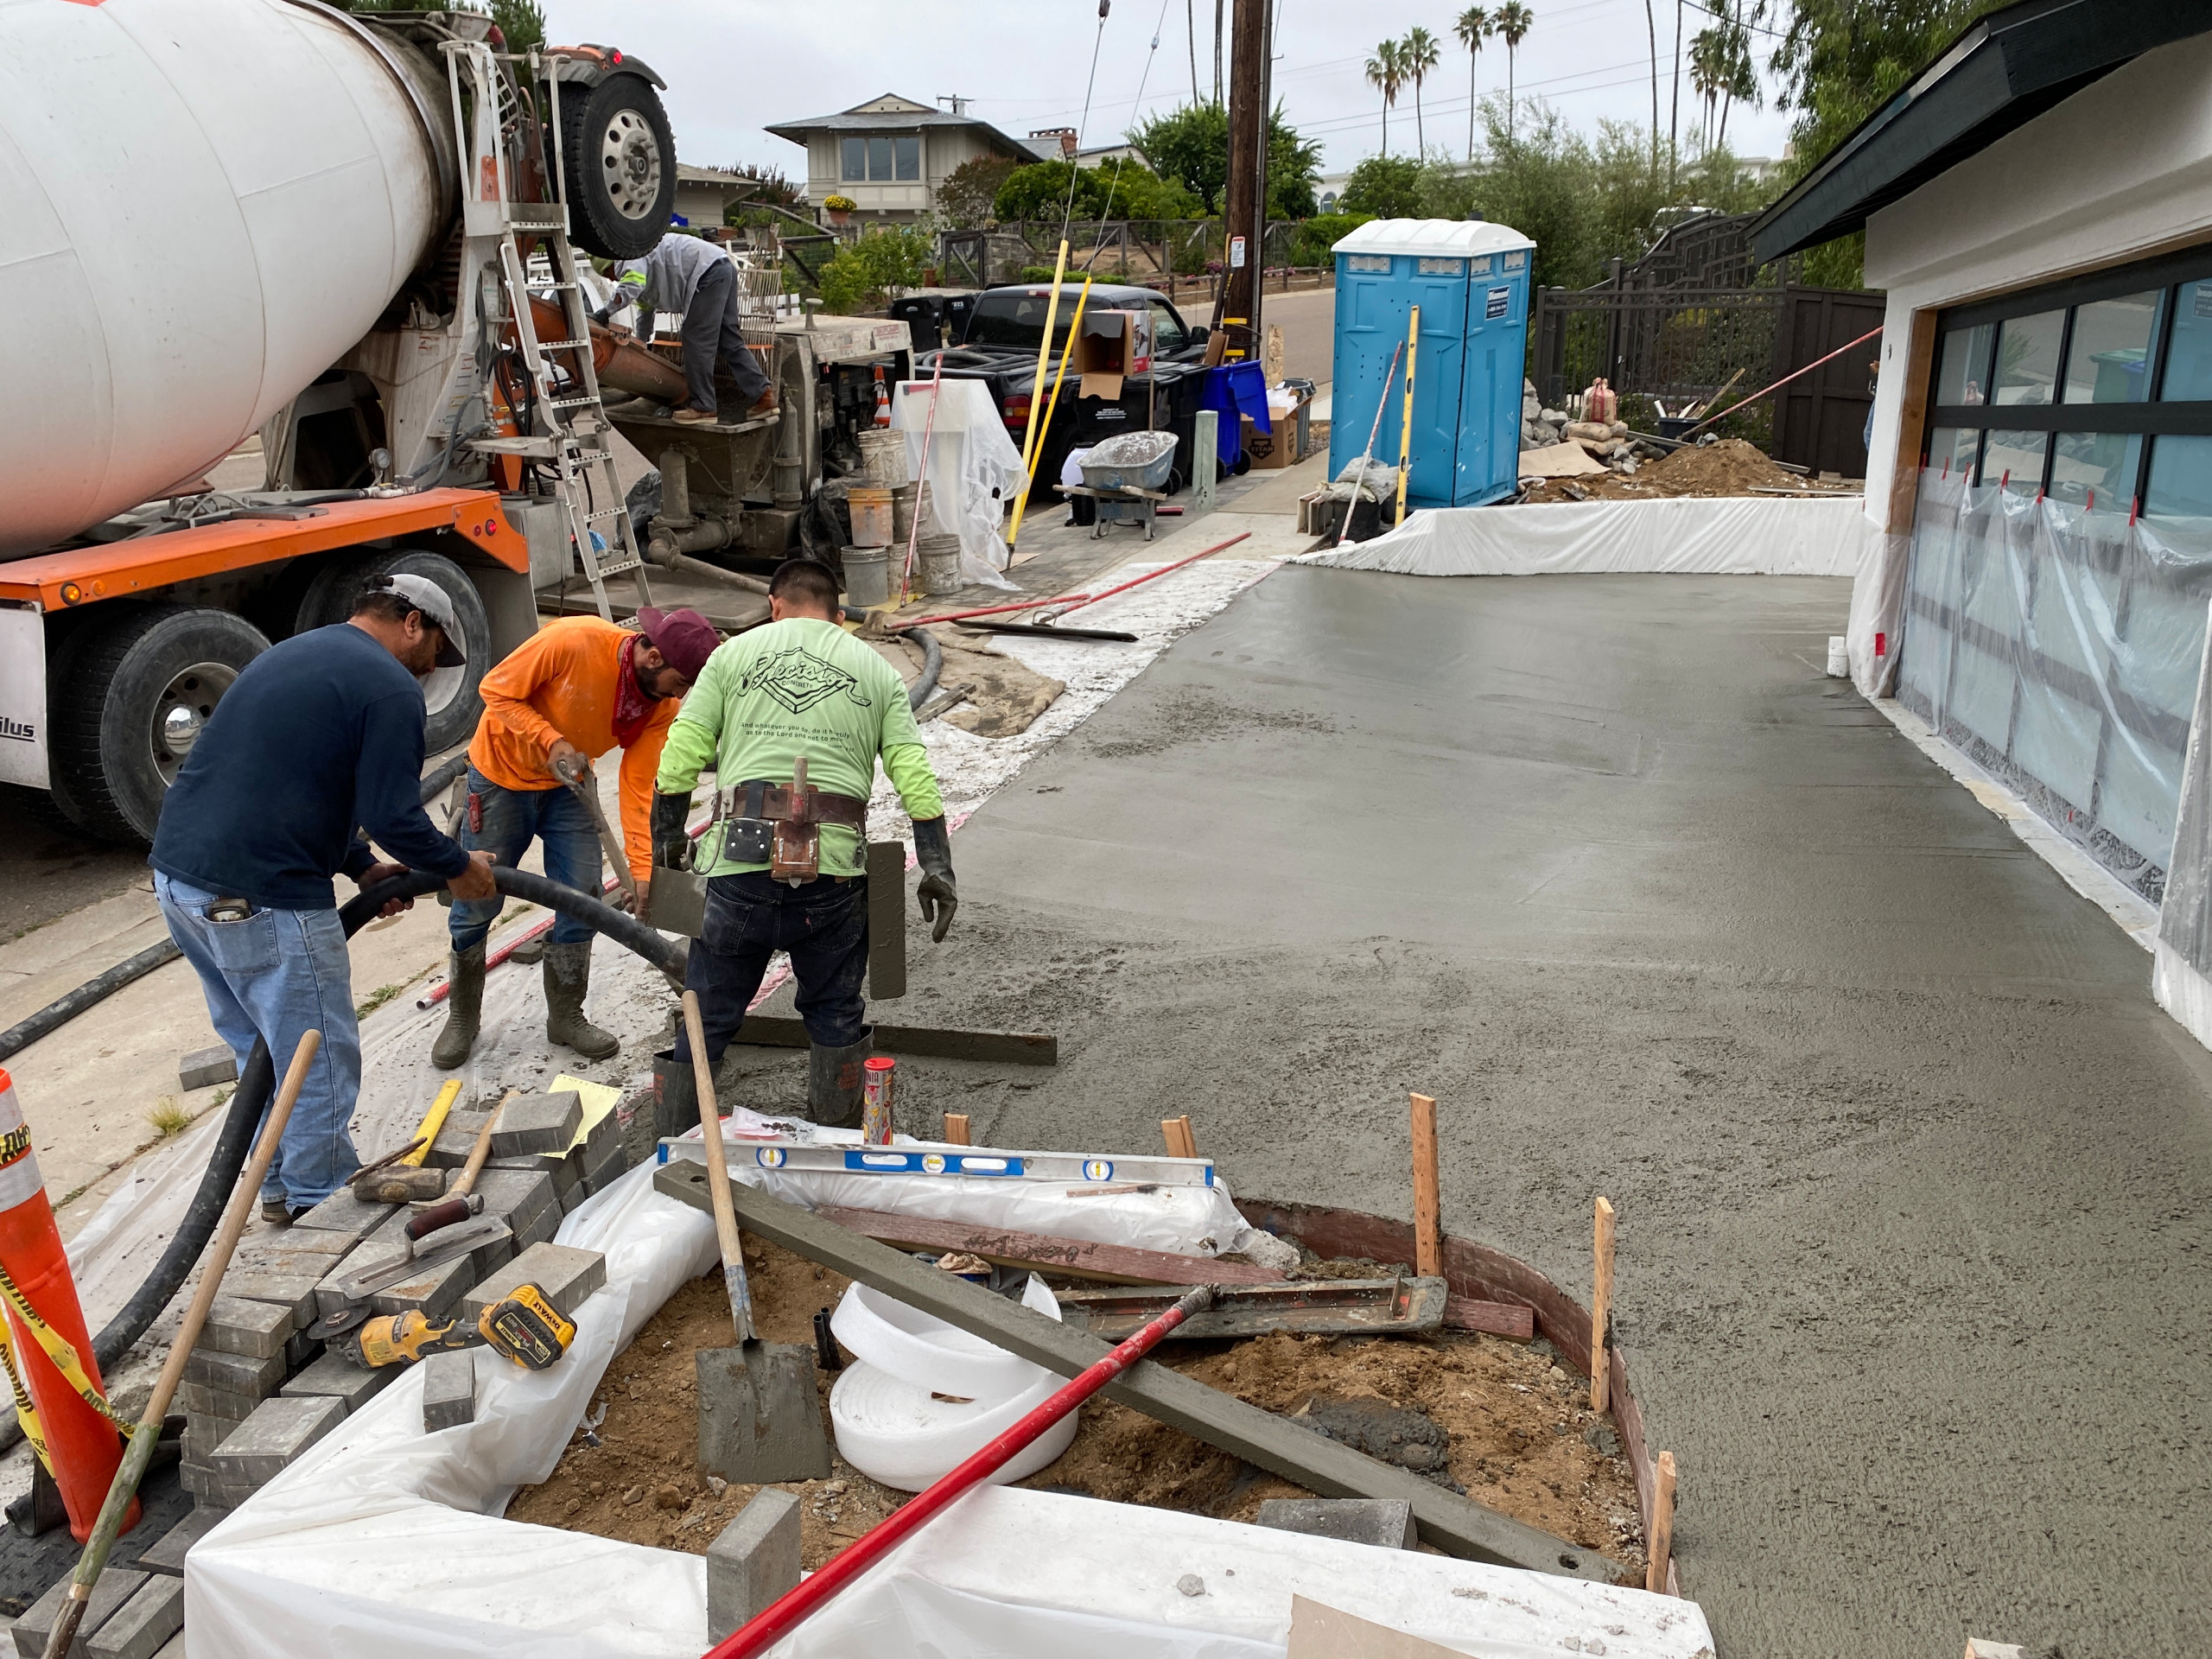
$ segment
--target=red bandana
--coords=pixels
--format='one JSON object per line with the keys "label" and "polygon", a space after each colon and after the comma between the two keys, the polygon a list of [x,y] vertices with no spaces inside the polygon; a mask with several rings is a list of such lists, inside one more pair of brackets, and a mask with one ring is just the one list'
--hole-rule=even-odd
{"label": "red bandana", "polygon": [[616,696],[612,722],[617,743],[626,749],[634,745],[652,717],[656,700],[647,696],[639,680],[636,659],[639,646],[644,642],[642,634],[631,634],[623,643],[618,663]]}

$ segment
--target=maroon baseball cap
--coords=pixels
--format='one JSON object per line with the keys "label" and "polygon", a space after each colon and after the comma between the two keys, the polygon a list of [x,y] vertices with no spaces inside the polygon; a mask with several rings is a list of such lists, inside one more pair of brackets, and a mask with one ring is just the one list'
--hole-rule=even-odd
{"label": "maroon baseball cap", "polygon": [[641,631],[651,644],[658,650],[668,664],[689,680],[696,681],[708,659],[721,641],[714,626],[696,611],[685,607],[666,612],[652,607],[641,607],[636,614]]}

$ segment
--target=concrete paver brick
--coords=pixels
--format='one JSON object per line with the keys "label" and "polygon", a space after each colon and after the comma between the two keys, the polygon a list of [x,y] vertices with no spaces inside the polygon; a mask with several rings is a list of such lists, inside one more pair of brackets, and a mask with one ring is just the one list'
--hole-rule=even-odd
{"label": "concrete paver brick", "polygon": [[185,1383],[194,1383],[257,1400],[274,1393],[286,1374],[283,1351],[259,1357],[206,1351],[194,1350],[188,1359],[182,1375]]}
{"label": "concrete paver brick", "polygon": [[343,1402],[325,1396],[282,1396],[266,1401],[225,1440],[213,1457],[213,1469],[218,1482],[257,1490],[342,1421],[346,1414]]}
{"label": "concrete paver brick", "polygon": [[801,1581],[801,1527],[799,1499],[778,1487],[765,1487],[745,1506],[707,1548],[709,1643],[719,1643]]}
{"label": "concrete paver brick", "polygon": [[606,1283],[606,1258],[599,1252],[542,1242],[529,1248],[467,1294],[462,1302],[462,1315],[471,1325],[487,1308],[525,1283],[536,1284],[563,1314],[573,1318],[579,1306]]}
{"label": "concrete paver brick", "polygon": [[472,1422],[475,1415],[476,1355],[473,1351],[447,1351],[433,1353],[423,1360],[424,1433],[433,1433]]}
{"label": "concrete paver brick", "polygon": [[349,1415],[397,1377],[402,1367],[365,1369],[334,1353],[326,1353],[283,1384],[280,1394],[283,1397],[325,1397],[340,1400]]}
{"label": "concrete paver brick", "polygon": [[1410,1503],[1405,1500],[1351,1498],[1265,1499],[1260,1506],[1255,1523],[1262,1527],[1397,1549],[1413,1549],[1415,1543],[1415,1528]]}
{"label": "concrete paver brick", "polygon": [[[111,1569],[103,1573],[93,1589],[83,1619],[67,1652],[67,1659],[89,1659],[89,1642],[100,1628],[146,1581],[149,1574],[130,1569]],[[38,1659],[44,1652],[72,1579],[66,1573],[18,1618],[11,1631],[16,1652],[27,1659]]]}
{"label": "concrete paver brick", "polygon": [[283,1350],[298,1326],[295,1310],[277,1303],[219,1294],[212,1304],[194,1350],[229,1353],[262,1360]]}
{"label": "concrete paver brick", "polygon": [[491,1156],[504,1158],[529,1154],[565,1154],[582,1122],[582,1096],[572,1090],[522,1097],[506,1103],[491,1139]]}
{"label": "concrete paver brick", "polygon": [[238,1076],[235,1057],[226,1045],[217,1046],[185,1054],[179,1063],[179,1082],[181,1090],[187,1091],[236,1082]]}
{"label": "concrete paver brick", "polygon": [[181,1578],[152,1573],[97,1630],[87,1644],[92,1659],[154,1659],[159,1649],[182,1629],[184,1616],[184,1586]]}

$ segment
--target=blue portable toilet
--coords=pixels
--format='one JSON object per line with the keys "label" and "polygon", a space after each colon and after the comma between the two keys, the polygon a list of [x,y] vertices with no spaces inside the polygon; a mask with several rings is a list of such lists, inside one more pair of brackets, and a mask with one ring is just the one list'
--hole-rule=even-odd
{"label": "blue portable toilet", "polygon": [[[1419,506],[1476,505],[1502,498],[1516,488],[1533,241],[1509,227],[1488,221],[1377,219],[1359,226],[1335,245],[1336,295],[1330,463],[1332,478],[1357,461],[1365,447],[1394,353],[1407,341],[1411,309],[1421,307],[1408,499]],[[1394,467],[1399,456],[1405,366],[1402,354],[1374,446],[1376,458]]]}

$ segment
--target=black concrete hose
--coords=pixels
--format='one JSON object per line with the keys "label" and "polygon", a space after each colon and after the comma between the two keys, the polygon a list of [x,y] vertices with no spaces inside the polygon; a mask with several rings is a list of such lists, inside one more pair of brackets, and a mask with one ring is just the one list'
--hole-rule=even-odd
{"label": "black concrete hose", "polygon": [[894,629],[895,637],[918,642],[924,653],[924,667],[909,689],[910,708],[918,709],[935,690],[942,671],[943,660],[939,644],[926,628]]}
{"label": "black concrete hose", "polygon": [[[103,1372],[111,1369],[126,1354],[177,1293],[207,1246],[243,1168],[264,1113],[275,1090],[276,1076],[266,1043],[257,1040],[242,1073],[214,1150],[190,1206],[158,1262],[141,1286],[94,1338],[93,1349]],[[604,933],[665,973],[681,978],[688,947],[671,942],[636,918],[537,874],[494,867],[492,878],[500,894],[556,911]],[[365,887],[337,912],[348,938],[367,923],[392,899],[423,896],[446,885],[441,878],[411,871]],[[0,1452],[11,1448],[22,1438],[20,1427],[11,1416],[0,1427]]]}

